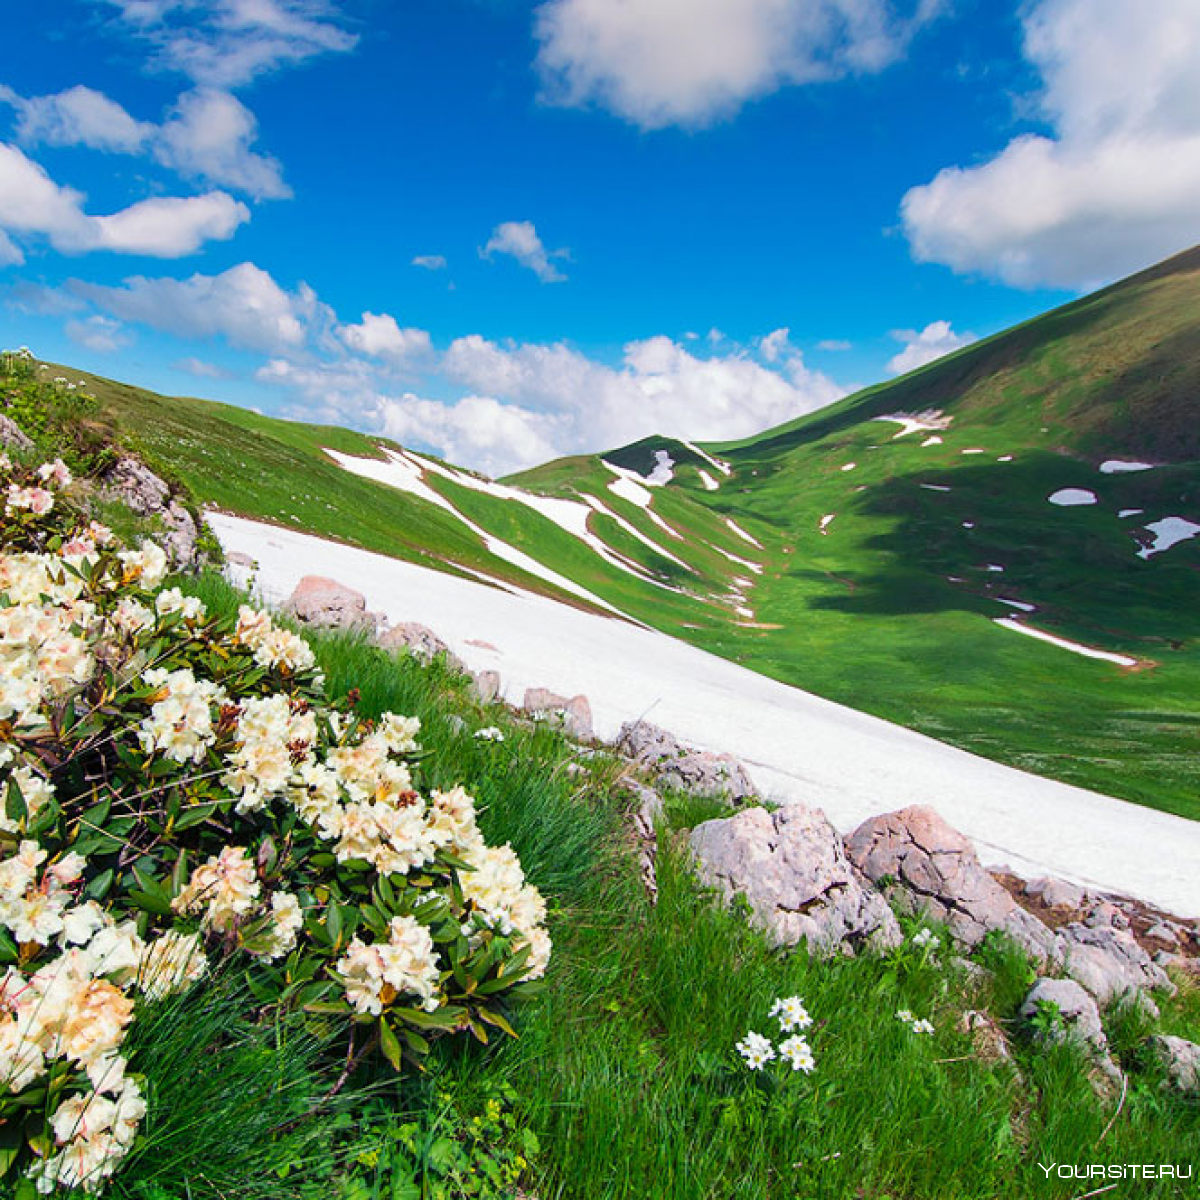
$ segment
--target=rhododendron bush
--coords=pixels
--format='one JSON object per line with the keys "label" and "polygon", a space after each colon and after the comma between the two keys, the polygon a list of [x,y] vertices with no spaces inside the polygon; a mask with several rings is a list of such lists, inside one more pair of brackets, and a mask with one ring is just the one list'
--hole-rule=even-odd
{"label": "rhododendron bush", "polygon": [[98,1192],[132,1147],[152,1099],[121,1053],[124,1037],[143,1009],[203,983],[218,964],[244,971],[258,1005],[346,1022],[349,1062],[378,1051],[396,1066],[420,1060],[435,1035],[467,1030],[486,1042],[489,1025],[512,1034],[504,1004],[535,990],[550,957],[544,903],[509,846],[489,847],[479,833],[473,799],[460,788],[423,794],[418,785],[419,721],[390,713],[373,722],[326,698],[310,646],[263,612],[244,605],[235,620],[211,617],[199,600],[162,585],[167,563],[158,546],[122,547],[71,498],[77,487],[60,461],[30,470],[0,457],[0,1054],[0,1177],[28,1176],[45,1192],[74,1187]]}

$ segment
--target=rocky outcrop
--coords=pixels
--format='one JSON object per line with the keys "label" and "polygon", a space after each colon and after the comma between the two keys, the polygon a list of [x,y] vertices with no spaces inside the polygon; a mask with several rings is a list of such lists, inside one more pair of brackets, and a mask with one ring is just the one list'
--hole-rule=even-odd
{"label": "rocky outcrop", "polygon": [[5,415],[0,414],[0,446],[22,451],[32,450],[34,446],[33,442],[13,419]]}
{"label": "rocky outcrop", "polygon": [[1056,962],[1061,954],[1054,934],[1035,917],[1023,910],[1003,887],[982,867],[970,842],[927,806],[915,806],[873,818],[860,825],[846,840],[850,860],[872,881],[890,880],[898,902],[914,913],[922,912],[946,924],[956,940],[971,949],[979,945],[991,930],[1001,930],[1012,938],[1040,963]]}
{"label": "rocky outcrop", "polygon": [[363,594],[325,576],[306,575],[301,578],[283,607],[285,612],[303,623],[321,628],[336,629],[374,634],[379,622],[378,615],[367,611]]}
{"label": "rocky outcrop", "polygon": [[470,672],[472,684],[472,689],[478,702],[484,704],[492,703],[500,697],[502,683],[500,674],[494,670],[482,670],[475,672]]}
{"label": "rocky outcrop", "polygon": [[731,755],[698,750],[685,745],[668,732],[645,721],[625,723],[618,734],[616,750],[653,778],[659,788],[727,799],[734,803],[756,797],[756,792],[743,765]]}
{"label": "rocky outcrop", "polygon": [[[1065,973],[1085,987],[1104,1008],[1132,993],[1144,993],[1154,989],[1174,991],[1174,987],[1165,971],[1137,941],[1130,929],[1127,918],[1113,905],[1100,904],[1085,921],[1071,923],[1058,930],[1063,944]],[[1142,1003],[1153,1003],[1146,997]]]}
{"label": "rocky outcrop", "polygon": [[1036,1039],[1057,1044],[1072,1040],[1083,1047],[1109,1082],[1119,1082],[1122,1074],[1109,1055],[1108,1044],[1096,1002],[1078,983],[1069,979],[1039,978],[1027,995],[1020,1009],[1021,1016],[1034,1025]]}
{"label": "rocky outcrop", "polygon": [[729,900],[744,895],[759,925],[780,945],[794,945],[804,940],[815,953],[852,952],[863,945],[883,949],[898,945],[902,939],[898,923],[883,897],[861,878],[846,855],[840,838],[821,811],[793,804],[772,812],[755,806],[728,818],[706,822],[693,829],[689,840],[701,878]]}
{"label": "rocky outcrop", "polygon": [[635,804],[630,820],[633,837],[637,848],[640,878],[652,904],[657,902],[658,889],[656,869],[658,845],[657,826],[665,812],[662,799],[655,790],[633,780],[627,780],[624,787],[632,793]]}
{"label": "rocky outcrop", "polygon": [[384,648],[391,651],[405,650],[424,665],[428,665],[440,656],[455,670],[466,674],[467,667],[449,648],[447,644],[430,628],[417,622],[402,622],[391,627],[379,638],[379,644]]}
{"label": "rocky outcrop", "polygon": [[1173,1087],[1186,1095],[1200,1096],[1200,1045],[1180,1037],[1167,1035],[1158,1035],[1150,1039],[1150,1049],[1160,1060],[1166,1069],[1168,1082]]}
{"label": "rocky outcrop", "polygon": [[119,459],[105,474],[100,485],[101,494],[107,498],[120,501],[142,516],[158,520],[164,529],[160,540],[175,568],[186,569],[197,563],[197,524],[188,508],[172,495],[170,486],[135,457],[126,456]]}
{"label": "rocky outcrop", "polygon": [[569,698],[559,695],[544,688],[528,688],[525,693],[522,707],[526,712],[551,718],[570,736],[584,742],[593,738],[593,724],[590,704],[586,696],[581,694]]}

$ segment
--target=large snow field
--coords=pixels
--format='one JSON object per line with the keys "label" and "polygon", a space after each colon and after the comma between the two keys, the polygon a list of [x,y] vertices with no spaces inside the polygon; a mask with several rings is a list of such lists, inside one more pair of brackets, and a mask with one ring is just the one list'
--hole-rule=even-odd
{"label": "large snow field", "polygon": [[[796,801],[821,807],[840,830],[847,831],[869,816],[917,803],[930,804],[973,840],[986,864],[1009,866],[1025,875],[1051,874],[1084,884],[1137,896],[1184,916],[1200,915],[1200,823],[1015,770],[780,683],[657,632],[614,618],[593,615],[507,585],[493,587],[270,525],[212,512],[207,519],[226,549],[251,555],[259,563],[258,586],[264,601],[280,603],[307,572],[329,576],[363,592],[371,609],[385,612],[392,621],[415,620],[431,626],[471,668],[499,670],[507,699],[519,702],[527,686],[544,686],[565,694],[585,693],[591,702],[598,736],[611,739],[622,722],[643,716],[696,745],[742,757],[764,795],[781,802]],[[1116,668],[1097,662],[1097,672]]]}

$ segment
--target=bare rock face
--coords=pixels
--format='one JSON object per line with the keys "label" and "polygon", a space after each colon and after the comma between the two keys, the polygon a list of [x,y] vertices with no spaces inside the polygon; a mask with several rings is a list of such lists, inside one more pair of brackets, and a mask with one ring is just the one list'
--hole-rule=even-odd
{"label": "bare rock face", "polygon": [[553,718],[569,736],[582,741],[590,740],[593,736],[593,722],[590,704],[586,696],[581,694],[568,698],[544,688],[527,688],[522,706],[526,712]]}
{"label": "bare rock face", "polygon": [[1093,1084],[1101,1094],[1111,1094],[1113,1085],[1121,1082],[1121,1072],[1110,1056],[1107,1041],[1096,1002],[1079,984],[1071,979],[1038,979],[1020,1008],[1021,1016],[1030,1022],[1040,1022],[1037,1038],[1054,1043],[1076,1041],[1087,1050],[1100,1074],[1093,1076]]}
{"label": "bare rock face", "polygon": [[306,575],[301,578],[284,606],[284,611],[303,623],[319,627],[374,633],[378,620],[376,615],[367,611],[364,595],[328,577]]}
{"label": "bare rock face", "polygon": [[779,945],[795,945],[804,939],[814,953],[853,952],[863,945],[886,950],[903,940],[897,921],[883,897],[861,879],[846,855],[840,839],[822,811],[791,804],[773,813],[758,807],[746,809],[729,818],[705,822],[691,831],[690,842],[702,881],[717,888],[728,901],[742,893],[759,923]]}
{"label": "bare rock face", "polygon": [[477,700],[481,703],[486,704],[495,701],[500,695],[502,683],[500,674],[494,670],[483,670],[476,672],[471,672],[472,688]]}
{"label": "bare rock face", "polygon": [[1175,990],[1166,972],[1137,941],[1125,920],[1120,924],[1111,924],[1104,919],[1105,913],[1101,910],[1083,922],[1072,923],[1059,930],[1064,950],[1066,974],[1084,986],[1104,1008],[1132,993],[1142,993],[1142,1004],[1153,1004],[1143,993],[1153,989]]}
{"label": "bare rock face", "polygon": [[1043,877],[1032,881],[1025,887],[1028,894],[1039,898],[1046,906],[1071,909],[1077,909],[1083,906],[1087,898],[1086,892],[1076,885],[1054,878]]}
{"label": "bare rock face", "polygon": [[34,446],[33,442],[13,419],[5,415],[0,414],[0,446],[9,447],[23,451],[33,450]]}
{"label": "bare rock face", "polygon": [[867,820],[847,837],[847,850],[851,860],[870,880],[892,879],[901,901],[915,912],[924,910],[933,919],[945,922],[956,940],[971,949],[977,946],[992,929],[1004,931],[1041,963],[1056,961],[1060,956],[1056,936],[1039,920],[1019,907],[1006,890],[982,867],[970,842],[927,806],[914,806]]}
{"label": "bare rock face", "polygon": [[1186,1095],[1200,1096],[1200,1045],[1177,1036],[1159,1035],[1150,1039],[1151,1048],[1162,1061],[1167,1070],[1168,1080],[1173,1087]]}
{"label": "bare rock face", "polygon": [[172,497],[169,485],[137,459],[127,456],[119,459],[106,473],[101,483],[101,493],[108,498],[119,500],[141,516],[157,518],[164,528],[163,547],[175,567],[183,569],[194,565],[197,559],[196,546],[198,531],[195,519],[184,505]]}
{"label": "bare rock face", "polygon": [[653,777],[660,788],[680,791],[704,796],[723,797],[735,803],[756,797],[757,793],[743,765],[731,755],[698,750],[685,745],[668,732],[645,721],[624,723],[618,735],[615,749]]}
{"label": "bare rock face", "polygon": [[437,657],[442,656],[451,668],[465,674],[467,667],[449,648],[447,644],[430,628],[418,622],[402,622],[391,627],[379,639],[380,646],[390,651],[405,650],[427,667]]}

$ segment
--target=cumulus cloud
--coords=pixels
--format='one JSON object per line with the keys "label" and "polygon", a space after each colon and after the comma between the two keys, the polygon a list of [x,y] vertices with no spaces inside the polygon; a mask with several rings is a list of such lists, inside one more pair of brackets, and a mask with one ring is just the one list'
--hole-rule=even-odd
{"label": "cumulus cloud", "polygon": [[818,342],[816,348],[821,351],[828,352],[843,352],[852,349],[852,344],[849,340],[841,339],[825,339]]}
{"label": "cumulus cloud", "polygon": [[23,251],[0,229],[0,267],[20,265],[25,261]]}
{"label": "cumulus cloud", "polygon": [[99,353],[110,353],[129,345],[133,339],[120,322],[102,315],[94,315],[85,319],[69,321],[64,328],[68,337],[77,344]]}
{"label": "cumulus cloud", "polygon": [[328,310],[319,302],[312,290],[302,283],[294,292],[283,289],[267,272],[247,261],[217,275],[195,274],[186,279],[133,277],[114,287],[75,281],[72,292],[96,307],[122,319],[187,338],[223,337],[231,346],[270,353],[303,349],[312,331],[330,321]]}
{"label": "cumulus cloud", "polygon": [[328,0],[109,0],[120,21],[154,47],[153,65],[181,73],[202,85],[225,88],[245,84],[260,75],[329,53],[342,53],[353,49],[359,39],[339,25],[337,7]]}
{"label": "cumulus cloud", "polygon": [[187,198],[158,197],[140,202],[110,215],[96,216],[84,213],[82,193],[55,183],[44,169],[15,147],[0,142],[0,231],[7,233],[44,235],[57,250],[76,253],[100,250],[168,258],[191,254],[208,240],[227,240],[249,216],[249,209],[223,192],[214,192]]}
{"label": "cumulus cloud", "polygon": [[134,120],[124,108],[100,92],[80,86],[52,95],[24,98],[9,88],[0,87],[0,98],[18,111],[17,138],[23,144],[80,145],[103,151],[152,155],[162,164],[185,177],[230,187],[258,199],[290,197],[278,160],[252,150],[258,131],[256,117],[230,92],[206,88],[194,89],[183,94],[161,124]]}
{"label": "cumulus cloud", "polygon": [[447,259],[442,255],[418,255],[411,260],[413,265],[431,271],[436,271],[445,269],[447,265]]}
{"label": "cumulus cloud", "polygon": [[349,348],[370,356],[387,359],[396,364],[407,363],[427,355],[431,352],[431,339],[427,331],[413,328],[401,328],[394,317],[388,314],[375,314],[364,311],[360,324],[340,326],[337,333]]}
{"label": "cumulus cloud", "polygon": [[671,125],[700,126],[733,112],[746,101],[785,87],[878,72],[902,57],[915,32],[939,13],[942,0],[622,0],[549,0],[537,10],[535,32],[539,43],[538,64],[547,100],[568,105],[596,104],[646,129]]}
{"label": "cumulus cloud", "polygon": [[1120,0],[1040,0],[1025,11],[1023,52],[1040,73],[1039,113],[1053,133],[1027,133],[1013,139],[998,156],[977,166],[944,168],[930,183],[909,190],[902,202],[903,223],[915,257],[1027,287],[1042,285],[1084,289],[1120,276],[1200,240],[1200,7],[1192,0],[1150,0],[1139,6]]}
{"label": "cumulus cloud", "polygon": [[54,95],[24,98],[7,86],[0,86],[0,101],[11,105],[17,113],[16,135],[19,141],[29,144],[41,143],[60,146],[83,145],[102,151],[134,153],[141,150],[153,131],[153,126],[136,120],[120,105],[103,94],[85,86],[76,86]]}
{"label": "cumulus cloud", "polygon": [[554,257],[564,258],[568,256],[567,250],[546,251],[532,221],[503,222],[495,227],[487,243],[480,252],[486,258],[496,253],[510,256],[523,266],[534,272],[543,283],[553,283],[565,281],[566,277],[551,261]]}
{"label": "cumulus cloud", "polygon": [[977,340],[976,335],[970,332],[956,333],[949,322],[941,320],[930,323],[923,330],[897,330],[892,333],[893,338],[903,343],[903,348],[887,362],[887,371],[897,375],[907,373]]}

